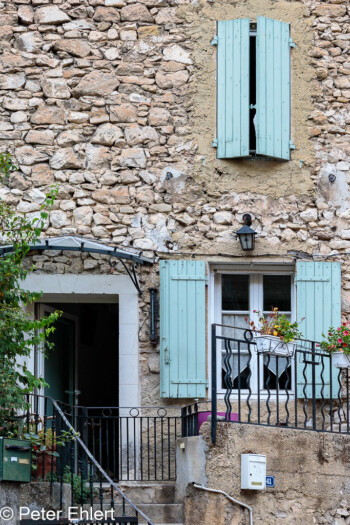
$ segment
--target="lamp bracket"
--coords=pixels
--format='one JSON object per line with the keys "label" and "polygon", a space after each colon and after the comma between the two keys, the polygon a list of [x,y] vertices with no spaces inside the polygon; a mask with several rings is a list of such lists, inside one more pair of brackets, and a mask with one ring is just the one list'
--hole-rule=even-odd
{"label": "lamp bracket", "polygon": [[246,213],[245,213],[242,218],[243,219],[243,223],[248,226],[251,226],[252,222],[252,218],[250,214]]}

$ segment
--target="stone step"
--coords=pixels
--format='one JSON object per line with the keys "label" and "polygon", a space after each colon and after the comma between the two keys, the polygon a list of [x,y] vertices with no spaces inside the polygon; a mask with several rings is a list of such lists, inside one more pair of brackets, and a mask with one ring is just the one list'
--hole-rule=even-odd
{"label": "stone step", "polygon": [[141,483],[135,484],[119,483],[119,487],[134,504],[147,504],[154,503],[158,504],[175,503],[175,484],[165,483]]}
{"label": "stone step", "polygon": [[[174,503],[150,503],[146,504],[144,503],[138,504],[134,502],[141,511],[152,521],[156,524],[178,524],[183,522],[183,505]],[[123,515],[123,511],[122,504],[118,503],[114,505],[116,517]],[[126,515],[133,516],[135,515],[134,511],[127,505],[125,511]],[[98,505],[94,503],[92,510],[93,512],[102,508]],[[102,510],[106,511],[111,507],[104,503]],[[139,523],[145,523],[141,516],[139,518]],[[88,506],[84,504],[83,508]]]}
{"label": "stone step", "polygon": [[[150,504],[148,505],[140,505],[140,510],[142,510],[147,517],[156,525],[176,525],[183,522],[183,506],[179,504],[175,504],[155,505]],[[139,524],[144,524],[147,522],[139,515]]]}

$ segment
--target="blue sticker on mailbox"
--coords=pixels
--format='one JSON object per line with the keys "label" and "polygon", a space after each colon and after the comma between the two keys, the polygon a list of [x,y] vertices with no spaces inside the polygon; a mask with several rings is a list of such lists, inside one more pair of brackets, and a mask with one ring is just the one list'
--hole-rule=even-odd
{"label": "blue sticker on mailbox", "polygon": [[273,476],[266,476],[266,487],[271,488],[275,487],[275,477]]}

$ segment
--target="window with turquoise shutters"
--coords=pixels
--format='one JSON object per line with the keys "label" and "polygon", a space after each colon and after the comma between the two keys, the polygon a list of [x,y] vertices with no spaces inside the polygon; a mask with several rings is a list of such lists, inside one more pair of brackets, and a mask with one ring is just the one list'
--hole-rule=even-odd
{"label": "window with turquoise shutters", "polygon": [[294,44],[290,37],[290,24],[260,16],[253,25],[248,18],[235,20],[219,21],[217,25],[217,37],[211,42],[217,46],[217,136],[212,144],[217,148],[217,158],[233,158],[259,155],[286,160],[290,160],[290,150],[294,148],[291,138],[291,106],[290,51]]}
{"label": "window with turquoise shutters", "polygon": [[[297,262],[296,269],[297,301],[297,319],[301,324],[301,329],[304,339],[316,341],[322,340],[322,333],[327,334],[329,326],[338,327],[341,321],[341,270],[339,262],[311,262]],[[308,385],[306,389],[307,398],[312,398],[311,383],[312,365],[307,365],[305,369],[305,363],[299,360],[297,364],[297,396],[304,399],[304,379],[303,374],[305,370]],[[330,380],[329,359],[324,359],[325,367],[323,374],[326,383],[323,393],[325,398],[330,398]],[[320,376],[322,368],[321,363],[316,366],[316,397],[321,398],[322,381]],[[332,397],[336,397],[338,392],[338,369],[332,366]]]}
{"label": "window with turquoise shutters", "polygon": [[160,262],[160,368],[161,398],[202,398],[206,396],[206,336],[205,291],[206,281],[204,261],[168,260]]}

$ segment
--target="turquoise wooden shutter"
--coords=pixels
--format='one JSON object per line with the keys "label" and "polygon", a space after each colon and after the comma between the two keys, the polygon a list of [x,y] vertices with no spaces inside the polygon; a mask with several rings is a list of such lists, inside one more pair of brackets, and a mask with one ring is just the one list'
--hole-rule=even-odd
{"label": "turquoise wooden shutter", "polygon": [[[316,341],[322,341],[322,333],[327,334],[328,328],[339,326],[341,321],[341,270],[339,262],[297,262],[296,270],[297,298],[297,319],[299,323],[304,316],[301,326],[301,330],[303,334],[303,338]],[[297,373],[298,397],[304,398],[303,388],[304,384],[303,372],[305,364],[300,359],[298,353]],[[330,398],[329,371],[329,360],[325,358],[324,378],[327,382],[323,394],[325,398]],[[336,397],[338,390],[338,370],[332,366],[332,397]],[[308,364],[306,369],[307,383],[306,393],[308,398],[312,398],[311,383],[312,366]],[[321,363],[316,368],[316,397],[321,397]]]}
{"label": "turquoise wooden shutter", "polygon": [[205,288],[206,282],[204,261],[167,260],[160,262],[160,367],[161,397],[180,398],[201,398],[206,397],[206,339]]}
{"label": "turquoise wooden shutter", "polygon": [[291,44],[290,37],[290,28],[289,24],[261,16],[257,16],[256,66],[256,148],[257,154],[288,160],[290,159],[290,150],[293,146],[290,140],[290,114],[291,110],[290,95],[290,48]]}
{"label": "turquoise wooden shutter", "polygon": [[249,27],[249,18],[233,20],[219,21],[217,31],[217,43],[218,47],[217,54],[217,158],[229,158],[249,156]]}

